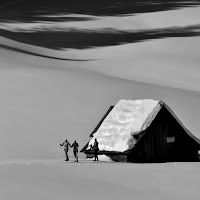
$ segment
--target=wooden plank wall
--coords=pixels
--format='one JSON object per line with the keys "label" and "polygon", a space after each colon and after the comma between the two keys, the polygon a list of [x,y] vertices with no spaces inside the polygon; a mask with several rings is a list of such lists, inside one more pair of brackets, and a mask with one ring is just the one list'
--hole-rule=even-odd
{"label": "wooden plank wall", "polygon": [[[196,161],[198,160],[198,147],[195,141],[190,137],[166,108],[162,107],[160,111],[150,126],[147,130],[142,138],[129,154],[127,158],[127,162],[148,162],[157,163],[161,162]],[[174,137],[176,141],[172,141],[167,143],[167,137]]]}

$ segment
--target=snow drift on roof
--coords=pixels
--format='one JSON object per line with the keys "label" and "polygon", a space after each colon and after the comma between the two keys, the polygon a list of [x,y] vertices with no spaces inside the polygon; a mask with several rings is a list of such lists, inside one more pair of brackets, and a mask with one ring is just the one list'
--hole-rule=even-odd
{"label": "snow drift on roof", "polygon": [[99,145],[99,151],[112,151],[123,152],[131,148],[135,145],[136,141],[133,136],[148,128],[151,123],[159,111],[161,107],[160,102],[151,99],[137,100],[126,100],[122,99],[116,104],[112,110],[105,119],[99,128],[96,133],[93,134],[93,138],[90,140],[87,150],[94,143],[94,139],[97,138]]}

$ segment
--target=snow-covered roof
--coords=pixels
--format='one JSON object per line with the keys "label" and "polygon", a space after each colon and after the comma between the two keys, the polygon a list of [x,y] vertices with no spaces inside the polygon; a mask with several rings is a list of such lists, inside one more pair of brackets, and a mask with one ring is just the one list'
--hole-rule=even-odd
{"label": "snow-covered roof", "polygon": [[112,151],[123,152],[130,149],[135,145],[136,141],[133,136],[147,129],[161,108],[160,102],[151,99],[135,100],[128,100],[122,99],[117,103],[104,120],[98,129],[93,135],[93,138],[89,141],[88,148],[94,143],[94,139],[97,138],[99,145],[99,151]]}

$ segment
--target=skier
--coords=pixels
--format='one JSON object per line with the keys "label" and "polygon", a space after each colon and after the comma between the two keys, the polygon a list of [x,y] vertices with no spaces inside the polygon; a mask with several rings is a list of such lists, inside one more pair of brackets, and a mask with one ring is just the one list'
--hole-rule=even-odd
{"label": "skier", "polygon": [[71,146],[67,139],[66,138],[62,144],[60,144],[60,146],[64,146],[64,150],[66,158],[65,162],[66,161],[69,161],[68,152],[69,146]]}
{"label": "skier", "polygon": [[72,147],[73,147],[73,152],[77,163],[78,161],[78,149],[79,145],[76,141],[75,139],[72,145],[69,146]]}
{"label": "skier", "polygon": [[99,151],[98,142],[96,138],[95,137],[95,141],[93,147],[94,152],[95,156],[95,160],[93,161],[98,161],[98,149]]}

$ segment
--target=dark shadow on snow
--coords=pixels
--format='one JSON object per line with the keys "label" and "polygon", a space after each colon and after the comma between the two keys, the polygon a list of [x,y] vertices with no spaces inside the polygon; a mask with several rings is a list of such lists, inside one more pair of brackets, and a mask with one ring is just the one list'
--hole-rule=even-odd
{"label": "dark shadow on snow", "polygon": [[[44,21],[49,22],[66,22],[79,21],[96,20],[95,16],[113,16],[134,15],[140,13],[144,13],[170,10],[174,9],[178,9],[183,7],[198,6],[200,5],[200,0],[122,0],[0,0],[0,22],[6,22],[11,23],[16,22],[33,23],[38,21],[42,24]],[[148,30],[139,30],[135,31],[131,30],[127,31],[117,30],[112,29],[84,30],[79,29],[59,30],[52,31],[44,29],[37,32],[14,32],[0,29],[0,35],[10,39],[28,44],[55,49],[69,48],[80,49],[118,45],[122,44],[139,42],[149,40],[173,37],[191,37],[200,35],[200,25],[192,25],[194,26],[180,27],[176,27]],[[76,16],[70,14],[82,14]]]}
{"label": "dark shadow on snow", "polygon": [[12,39],[14,38],[15,40],[20,42],[52,49],[57,49],[68,48],[81,49],[110,46],[119,45],[129,43],[133,43],[140,42],[148,40],[159,39],[173,37],[192,37],[200,35],[200,24],[183,27],[172,27],[168,28],[147,30],[127,31],[123,31],[112,29],[102,29],[95,31],[82,30],[72,29],[67,31],[59,32],[57,31],[53,32],[49,31],[33,32],[24,32],[26,33],[18,32],[12,32],[4,30],[0,30],[0,35]]}
{"label": "dark shadow on snow", "polygon": [[[200,5],[200,0],[0,0],[0,21],[4,20],[29,22],[39,20],[52,20],[52,18],[45,18],[40,15],[48,15],[71,14],[78,14],[100,16],[111,16],[132,15],[140,13],[163,11],[182,8],[183,7],[196,6]],[[88,20],[89,18],[61,18],[58,17],[56,20],[64,21],[77,20]]]}
{"label": "dark shadow on snow", "polygon": [[40,57],[45,58],[57,60],[68,61],[82,61],[80,62],[87,61],[93,61],[96,59],[73,59],[63,58],[55,57],[46,55],[38,54],[40,53],[31,52],[27,50],[23,50],[15,47],[12,47],[5,45],[0,44],[0,48],[3,48],[8,50],[15,51],[17,52],[26,54]]}

